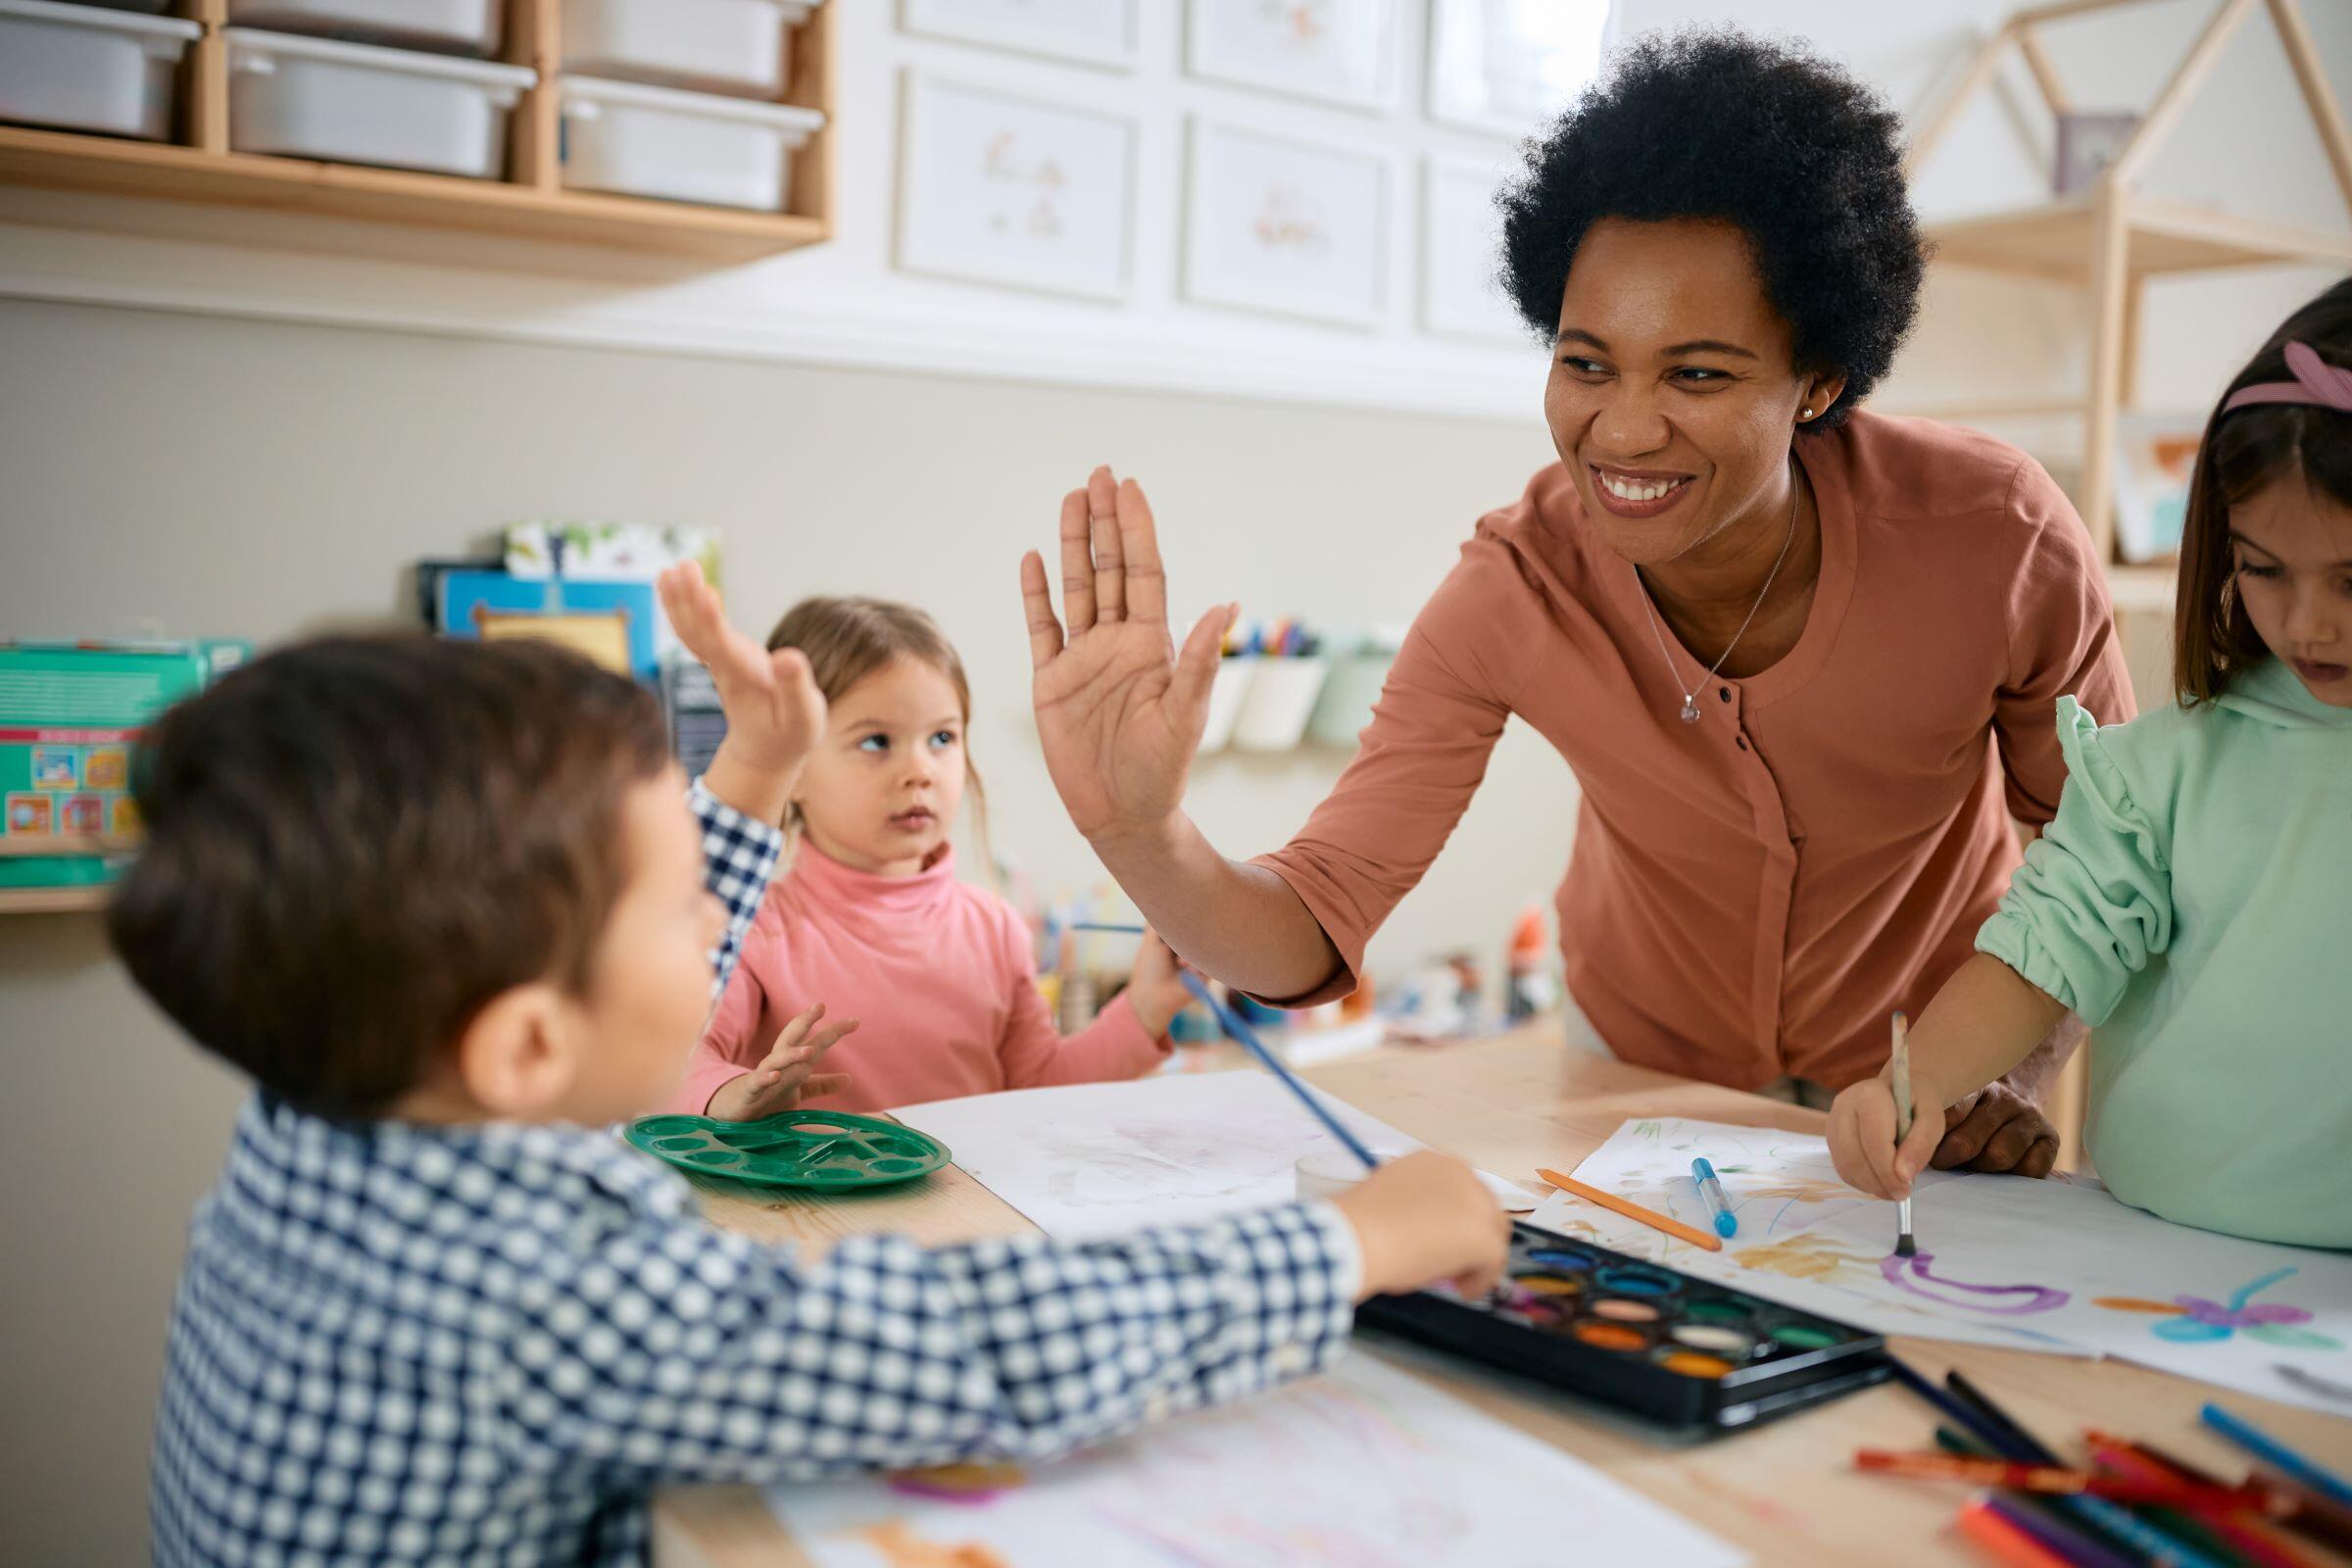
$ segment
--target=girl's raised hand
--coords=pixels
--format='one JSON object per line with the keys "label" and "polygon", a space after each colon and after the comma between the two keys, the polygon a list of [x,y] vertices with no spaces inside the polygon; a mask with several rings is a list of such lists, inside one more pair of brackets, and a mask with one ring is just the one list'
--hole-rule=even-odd
{"label": "girl's raised hand", "polygon": [[1214,608],[1193,626],[1179,655],[1174,649],[1166,616],[1165,583],[1150,506],[1135,480],[1115,481],[1108,467],[1097,468],[1085,488],[1069,493],[1062,504],[1059,532],[1064,619],[1056,619],[1042,557],[1033,550],[1021,562],[1021,583],[1033,662],[1033,704],[1048,767],[1075,826],[1092,840],[1156,832],[1178,812],[1191,761],[1203,730],[1223,634],[1233,618],[1233,606]]}
{"label": "girl's raised hand", "polygon": [[1155,1037],[1165,1034],[1173,1015],[1193,999],[1182,978],[1185,966],[1157,933],[1147,929],[1142,937],[1125,994],[1145,1030]]}

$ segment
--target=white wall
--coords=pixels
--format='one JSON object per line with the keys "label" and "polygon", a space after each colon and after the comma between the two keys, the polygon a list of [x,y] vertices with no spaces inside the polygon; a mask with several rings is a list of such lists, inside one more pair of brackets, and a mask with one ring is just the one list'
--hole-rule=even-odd
{"label": "white wall", "polygon": [[[936,609],[973,665],[976,752],[990,779],[1000,838],[1050,884],[1093,874],[1037,764],[1009,573],[1017,551],[1049,536],[1056,496],[1099,460],[1145,475],[1167,522],[1178,594],[1192,605],[1236,596],[1251,611],[1353,621],[1409,614],[1481,509],[1508,500],[1548,450],[1536,414],[1543,359],[1417,346],[1399,317],[1371,337],[1191,311],[1169,301],[1173,207],[1146,222],[1145,301],[1126,313],[908,279],[885,271],[894,69],[921,51],[888,35],[884,0],[837,0],[845,25],[843,233],[832,248],[705,274],[578,252],[0,189],[0,636],[211,631],[273,640],[318,620],[392,612],[405,562],[467,545],[515,515],[635,516],[722,528],[740,613],[758,626],[802,591],[848,588],[899,594]],[[0,1120],[10,1268],[0,1274],[0,1399],[13,1414],[0,1445],[0,1559],[129,1561],[142,1550],[144,1448],[166,1309],[189,1203],[212,1175],[237,1085],[179,1044],[119,978],[88,917],[0,920],[0,1038],[15,1087]],[[1494,949],[1518,900],[1546,886],[1562,862],[1574,781],[1515,730],[1454,844],[1374,949],[1385,965],[1459,941]],[[2258,17],[2158,172],[2166,188],[2316,222],[2344,221],[2321,162],[2292,121],[2291,85]],[[2050,290],[1944,282],[1889,394],[1928,401],[1991,375],[2042,396],[2079,370],[2078,311]],[[1699,12],[1801,28],[1914,106],[1996,5],[1838,0],[1691,7],[1630,0],[1633,29]],[[2315,276],[2307,273],[2171,287],[2151,307],[2146,397],[2194,407]],[[1328,783],[1336,759],[1203,762],[1193,802],[1213,836],[1237,852],[1279,842]],[[2172,0],[2147,17],[2058,30],[2051,43],[2090,103],[2149,89],[2192,31],[2201,0]],[[2030,199],[2038,175],[1996,108],[1964,122],[1921,183],[1921,205],[1942,213]],[[1210,95],[1176,82],[1173,6],[1146,0],[1148,103]],[[2352,98],[2352,6],[2306,3],[2341,94]],[[1006,57],[990,74],[1058,83],[1062,74]],[[1120,80],[1079,71],[1086,91],[1118,95]]]}

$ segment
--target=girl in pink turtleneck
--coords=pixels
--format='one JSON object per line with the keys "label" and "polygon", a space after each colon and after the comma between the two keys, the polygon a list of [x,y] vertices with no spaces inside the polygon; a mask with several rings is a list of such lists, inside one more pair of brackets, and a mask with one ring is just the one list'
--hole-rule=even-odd
{"label": "girl in pink turtleneck", "polygon": [[[1147,934],[1128,987],[1087,1030],[1062,1038],[1035,983],[1031,933],[1004,900],[956,877],[951,834],[968,778],[976,802],[985,805],[963,746],[970,699],[962,662],[928,615],[913,608],[875,600],[815,598],[794,607],[769,636],[768,649],[798,648],[808,659],[829,708],[826,732],[799,774],[785,825],[797,841],[791,867],[774,881],[747,937],[734,978],[711,1015],[672,1109],[752,1120],[801,1104],[865,1111],[990,1091],[1134,1077],[1154,1068],[1168,1052],[1167,1023],[1187,998],[1173,955]],[[857,1022],[817,1028],[826,1009]]]}

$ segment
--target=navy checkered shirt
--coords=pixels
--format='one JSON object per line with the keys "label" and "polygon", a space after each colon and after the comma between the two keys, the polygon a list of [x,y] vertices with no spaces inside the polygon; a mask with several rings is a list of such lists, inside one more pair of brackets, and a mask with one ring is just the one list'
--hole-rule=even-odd
{"label": "navy checkered shirt", "polygon": [[[788,1481],[855,1467],[918,1465],[973,1456],[1039,1458],[1330,1364],[1344,1349],[1360,1259],[1347,1223],[1328,1205],[1304,1205],[1079,1247],[1028,1235],[929,1251],[890,1235],[845,1240],[821,1263],[705,1224],[683,1180],[604,1132],[556,1125],[336,1123],[300,1113],[260,1094],[241,1112],[221,1180],[197,1210],[172,1326],[152,1474],[153,1555],[162,1564],[616,1563],[644,1558],[651,1493],[668,1481]],[[696,784],[710,886],[731,911],[716,958],[722,986],[780,850],[775,830],[732,811]]]}

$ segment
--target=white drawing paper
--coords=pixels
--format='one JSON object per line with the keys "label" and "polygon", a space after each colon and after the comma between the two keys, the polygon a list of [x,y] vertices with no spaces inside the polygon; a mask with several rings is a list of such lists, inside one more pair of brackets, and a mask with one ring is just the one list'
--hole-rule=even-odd
{"label": "white drawing paper", "polygon": [[770,1490],[769,1504],[818,1568],[896,1568],[914,1563],[952,1562],[1021,1568],[1079,1563],[1104,1568],[1425,1568],[1446,1563],[1493,1568],[1556,1568],[1564,1560],[1672,1568],[1731,1568],[1746,1556],[1590,1466],[1381,1361],[1357,1353],[1326,1376],[1177,1419],[1032,1472],[1010,1489],[972,1500],[929,1497],[880,1478],[833,1480]]}
{"label": "white drawing paper", "polygon": [[2240,1391],[2352,1417],[2352,1254],[2237,1239],[2170,1223],[2116,1200],[2095,1182],[1932,1171],[1921,1182],[1914,1207],[1915,1258],[1893,1256],[1893,1208],[1837,1183],[1822,1138],[1679,1119],[1631,1120],[1577,1169],[1578,1179],[1700,1225],[1706,1221],[1688,1169],[1694,1153],[1716,1164],[1742,1232],[1713,1255],[1561,1194],[1546,1200],[1532,1222],[1600,1241],[1763,1297],[1886,1332],[2126,1359]]}
{"label": "white drawing paper", "polygon": [[[1282,1084],[1259,1070],[1239,1070],[998,1093],[898,1108],[894,1116],[947,1144],[959,1167],[1054,1237],[1084,1239],[1154,1225],[1195,1223],[1296,1200],[1298,1158],[1342,1147]],[[1422,1147],[1418,1142],[1329,1096],[1318,1097],[1375,1153],[1404,1152]],[[1494,1177],[1488,1181],[1507,1206],[1532,1207],[1532,1196]]]}

